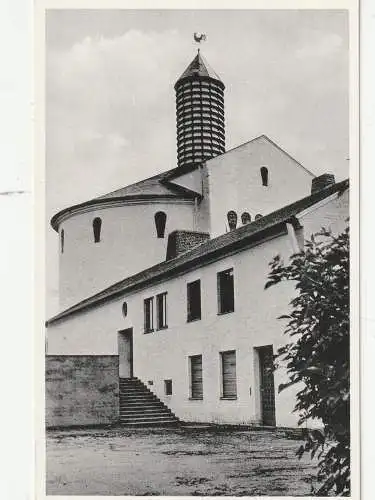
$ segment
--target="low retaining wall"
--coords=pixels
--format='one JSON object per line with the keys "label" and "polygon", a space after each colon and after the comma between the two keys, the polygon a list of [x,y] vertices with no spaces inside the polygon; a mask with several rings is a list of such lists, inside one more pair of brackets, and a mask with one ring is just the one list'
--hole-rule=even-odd
{"label": "low retaining wall", "polygon": [[117,423],[119,419],[119,401],[118,356],[104,355],[97,356],[85,355],[46,355],[46,427],[60,427],[111,424]]}

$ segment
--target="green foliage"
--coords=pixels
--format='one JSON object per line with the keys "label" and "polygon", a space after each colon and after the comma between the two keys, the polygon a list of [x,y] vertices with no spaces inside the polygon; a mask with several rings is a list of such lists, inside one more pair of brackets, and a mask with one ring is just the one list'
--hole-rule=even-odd
{"label": "green foliage", "polygon": [[278,255],[270,264],[271,269],[266,287],[274,286],[282,281],[294,281],[297,293],[291,302],[291,313],[280,317],[287,321],[285,332],[290,338],[290,342],[278,350],[275,361],[277,365],[286,365],[289,381],[279,387],[279,391],[302,382],[302,389],[298,391],[295,411],[300,415],[299,426],[309,419],[320,419],[323,425],[323,430],[306,431],[304,443],[296,453],[300,457],[306,452],[319,458],[319,470],[318,479],[322,485],[315,493],[319,496],[331,494],[350,496],[350,398],[349,333],[349,227],[343,233],[336,237],[331,232],[324,229],[306,242],[304,252],[293,255],[286,266]]}

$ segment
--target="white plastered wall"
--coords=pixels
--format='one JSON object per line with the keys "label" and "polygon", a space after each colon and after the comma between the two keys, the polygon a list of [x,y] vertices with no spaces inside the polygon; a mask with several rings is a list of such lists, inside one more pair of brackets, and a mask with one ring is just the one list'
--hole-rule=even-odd
{"label": "white plastered wall", "polygon": [[[234,423],[260,423],[259,385],[255,348],[272,344],[275,352],[277,348],[289,339],[283,335],[284,322],[276,318],[289,310],[289,301],[294,295],[294,285],[289,282],[264,290],[271,259],[278,253],[287,258],[292,251],[291,237],[285,234],[233,255],[147,289],[112,301],[52,325],[48,330],[48,354],[118,354],[117,335],[119,330],[133,327],[134,349],[134,373],[144,382],[153,381],[151,388],[182,420],[201,422]],[[348,197],[346,193],[339,197],[335,196],[305,213],[301,218],[306,236],[319,230],[322,225],[329,226],[336,232],[345,228],[348,206]],[[144,335],[143,320],[143,299],[167,291],[168,317],[168,328]],[[238,399],[234,401],[220,400],[220,351],[236,349]],[[278,394],[277,389],[279,384],[287,381],[284,370],[278,370],[275,374],[276,422],[278,426],[296,426],[298,418],[296,414],[291,413],[295,403],[296,388],[290,388]],[[235,291],[235,312],[223,315],[217,315],[217,273],[233,266],[234,271]],[[186,283],[197,279],[201,279],[202,295],[202,320],[188,323],[186,319]],[[189,356],[201,354],[203,359],[203,381],[204,399],[200,401],[189,400]],[[164,382],[167,378],[173,380],[173,396],[164,395]],[[122,305],[125,300],[129,306],[127,318],[122,317]]]}
{"label": "white plastered wall", "polygon": [[[263,136],[244,144],[206,162],[206,167],[208,176],[209,208],[212,237],[225,233],[228,229],[227,224],[227,212],[234,209],[238,216],[238,227],[241,223],[241,214],[246,211],[250,213],[253,221],[256,214],[265,215],[301,198],[310,194],[313,175],[305,169],[265,137]],[[267,167],[269,179],[268,186],[263,186],[260,171],[261,166]]]}
{"label": "white plastered wall", "polygon": [[[184,202],[177,200],[175,201],[133,203],[115,207],[91,209],[86,212],[74,215],[61,223],[59,231],[64,230],[64,252],[59,255],[59,286],[60,308],[64,309],[118,281],[136,273],[155,264],[165,260],[169,232],[178,229],[194,229],[194,201]],[[164,211],[167,216],[164,238],[157,238],[154,217],[157,211]],[[102,221],[100,243],[94,243],[92,223],[95,217],[100,217]]]}

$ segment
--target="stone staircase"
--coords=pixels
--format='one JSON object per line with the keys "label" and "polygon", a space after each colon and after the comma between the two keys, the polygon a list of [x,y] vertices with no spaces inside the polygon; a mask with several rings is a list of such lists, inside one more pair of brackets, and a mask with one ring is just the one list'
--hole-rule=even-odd
{"label": "stone staircase", "polygon": [[131,378],[120,378],[119,383],[120,419],[120,424],[127,426],[152,426],[177,425],[179,420],[164,403],[162,403],[137,377]]}

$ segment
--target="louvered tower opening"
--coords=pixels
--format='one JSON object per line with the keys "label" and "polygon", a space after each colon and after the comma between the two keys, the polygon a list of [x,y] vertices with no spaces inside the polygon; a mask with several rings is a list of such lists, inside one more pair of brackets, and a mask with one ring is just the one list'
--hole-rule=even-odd
{"label": "louvered tower opening", "polygon": [[177,148],[178,166],[184,166],[199,163],[225,152],[224,85],[217,74],[212,70],[198,51],[197,55],[175,84],[176,98],[177,138]]}

